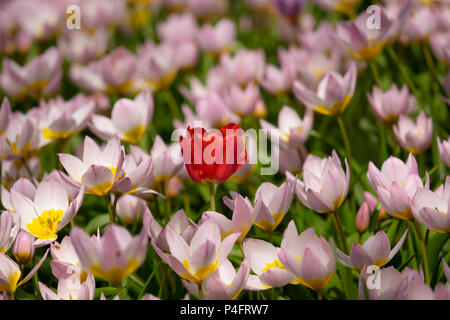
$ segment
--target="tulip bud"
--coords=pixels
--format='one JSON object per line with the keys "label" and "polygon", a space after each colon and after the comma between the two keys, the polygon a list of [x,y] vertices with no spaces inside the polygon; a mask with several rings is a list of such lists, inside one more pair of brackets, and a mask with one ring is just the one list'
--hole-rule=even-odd
{"label": "tulip bud", "polygon": [[168,182],[165,187],[166,188],[165,193],[167,197],[171,198],[175,198],[180,192],[183,186],[181,181],[180,179],[176,177],[172,177]]}
{"label": "tulip bud", "polygon": [[368,230],[370,219],[369,205],[365,202],[364,202],[358,211],[356,217],[356,227],[357,231],[361,234]]}
{"label": "tulip bud", "polygon": [[255,105],[254,111],[254,115],[258,118],[264,118],[267,114],[267,109],[265,105],[263,100],[259,100]]}
{"label": "tulip bud", "polygon": [[364,193],[364,197],[365,203],[367,203],[370,214],[371,213],[374,211],[378,202],[377,198],[369,192],[365,191]]}
{"label": "tulip bud", "polygon": [[128,194],[124,194],[126,195],[121,196],[117,202],[116,211],[117,215],[128,224],[133,224],[137,219],[141,219],[146,208],[146,202],[143,200],[135,196]]}
{"label": "tulip bud", "polygon": [[24,231],[20,231],[15,240],[13,247],[13,254],[16,260],[21,264],[25,264],[33,258],[35,250],[33,246],[35,239],[32,235]]}
{"label": "tulip bud", "polygon": [[382,208],[381,208],[378,215],[378,219],[379,221],[383,221],[385,220],[387,216],[387,212]]}

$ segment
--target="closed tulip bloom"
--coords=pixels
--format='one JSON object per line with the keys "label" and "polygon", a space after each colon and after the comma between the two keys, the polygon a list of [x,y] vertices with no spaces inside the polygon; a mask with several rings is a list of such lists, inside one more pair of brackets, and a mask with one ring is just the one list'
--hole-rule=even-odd
{"label": "closed tulip bloom", "polygon": [[12,251],[14,256],[16,260],[19,264],[25,264],[33,258],[35,250],[34,245],[35,238],[29,233],[24,231],[20,231],[15,240],[14,245]]}
{"label": "closed tulip bloom", "polygon": [[280,287],[284,286],[295,279],[293,275],[288,272],[279,258],[279,253],[280,249],[265,241],[257,239],[245,239],[243,245],[245,256],[249,258],[251,269],[255,274],[250,274],[245,288],[248,290],[256,291],[269,289],[273,287]]}
{"label": "closed tulip bloom", "polygon": [[368,205],[365,201],[357,212],[355,221],[356,229],[360,234],[364,233],[368,229],[370,221],[370,214]]}
{"label": "closed tulip bloom", "polygon": [[145,226],[139,235],[133,237],[124,227],[116,225],[110,225],[104,229],[103,237],[90,238],[81,228],[77,227],[73,228],[70,234],[73,246],[80,260],[81,266],[92,274],[112,283],[114,285],[120,285],[129,275],[137,270],[143,262],[146,256],[147,248],[147,231]]}
{"label": "closed tulip bloom", "polygon": [[51,244],[50,253],[51,251],[52,260],[50,263],[53,275],[59,280],[67,275],[76,275],[82,283],[86,280],[88,275],[87,271],[83,269],[80,263],[80,260],[75,250],[70,236],[65,236],[61,242],[62,243],[55,242]]}
{"label": "closed tulip bloom", "polygon": [[57,237],[57,232],[69,223],[74,217],[81,206],[84,196],[84,184],[75,199],[70,199],[63,184],[55,179],[47,178],[42,181],[37,188],[33,200],[15,190],[11,190],[11,201],[16,213],[20,216],[21,228],[37,238],[34,244],[36,246],[41,246],[53,242]]}
{"label": "closed tulip bloom", "polygon": [[391,88],[387,91],[383,93],[378,87],[373,86],[372,96],[369,92],[367,95],[370,105],[378,119],[379,119],[386,123],[395,123],[398,119],[401,114],[405,114],[407,112],[409,104],[409,94],[408,87],[404,84],[400,91],[394,83]]}
{"label": "closed tulip bloom", "polygon": [[407,234],[408,230],[405,231],[403,235],[392,250],[387,234],[384,231],[380,230],[375,235],[368,238],[362,246],[358,242],[353,243],[349,257],[338,249],[336,249],[337,251],[339,262],[348,267],[353,267],[360,270],[365,266],[375,265],[381,267],[388,263],[400,249],[403,244]]}
{"label": "closed tulip bloom", "polygon": [[199,284],[210,274],[217,270],[218,267],[225,261],[235,242],[239,236],[239,233],[234,233],[221,240],[220,228],[213,220],[207,219],[197,229],[189,243],[178,233],[171,227],[167,227],[165,236],[170,250],[170,254],[164,254],[156,247],[156,251],[161,258],[183,279]]}
{"label": "closed tulip bloom", "polygon": [[3,70],[0,76],[0,83],[3,90],[11,97],[22,98],[28,95],[34,98],[47,97],[53,94],[59,89],[62,77],[62,58],[57,48],[52,47],[39,56],[35,58],[22,67],[12,60],[4,57],[3,64]]}
{"label": "closed tulip bloom", "polygon": [[344,77],[333,71],[327,73],[318,84],[317,92],[313,92],[298,81],[297,80],[294,84],[293,90],[298,100],[302,102],[307,107],[313,109],[317,112],[326,115],[337,116],[343,113],[348,105],[354,93],[356,84],[357,74],[356,64],[353,62]]}
{"label": "closed tulip bloom", "polygon": [[275,185],[268,182],[262,183],[258,188],[255,195],[254,210],[256,212],[255,225],[256,225],[266,231],[273,232],[283,219],[291,205],[294,193],[294,182],[289,181],[285,181],[282,185],[278,187]]}
{"label": "closed tulip bloom", "polygon": [[188,127],[186,137],[180,136],[180,145],[186,169],[190,176],[195,182],[208,184],[215,183],[221,183],[225,181],[232,175],[239,170],[246,161],[247,157],[247,153],[244,147],[241,127],[236,124],[230,124],[223,127],[218,131],[208,132],[203,128],[199,127],[195,128]]}
{"label": "closed tulip bloom", "polygon": [[102,149],[92,138],[86,136],[84,142],[82,160],[70,154],[58,154],[61,163],[69,175],[69,177],[61,172],[61,176],[65,182],[77,188],[81,188],[81,184],[85,184],[87,193],[102,196],[107,195],[115,185],[122,177],[123,172],[124,152],[123,146],[120,145],[120,140],[118,136],[112,137]]}
{"label": "closed tulip bloom", "polygon": [[289,17],[297,17],[302,9],[306,2],[305,0],[276,0],[275,2],[278,9],[280,13]]}
{"label": "closed tulip bloom", "polygon": [[[243,261],[237,273],[230,260],[226,259],[215,272],[206,277],[202,284],[203,298],[206,300],[233,300],[237,299],[244,288],[245,285],[249,276],[250,268],[249,262],[247,260]],[[195,283],[182,280],[183,284],[190,292],[196,296],[198,296],[198,287]]]}
{"label": "closed tulip bloom", "polygon": [[369,213],[372,213],[375,209],[378,202],[378,199],[373,195],[370,192],[364,191],[363,196],[364,194],[364,199],[366,204],[367,203],[369,211]]}
{"label": "closed tulip bloom", "polygon": [[6,253],[11,247],[16,237],[20,230],[20,218],[11,211],[3,211],[0,216],[0,253]]}
{"label": "closed tulip bloom", "polygon": [[289,224],[283,235],[283,239],[281,245],[278,255],[279,259],[285,267],[294,277],[292,284],[301,284],[317,292],[322,290],[332,278],[335,268],[335,258],[330,246],[323,237],[317,237],[314,228],[307,229],[299,235],[293,219]]}
{"label": "closed tulip bloom", "polygon": [[279,142],[282,148],[298,148],[306,142],[313,127],[314,116],[313,112],[310,108],[306,111],[303,119],[301,119],[295,110],[288,106],[283,106],[278,115],[278,128],[263,119],[260,120],[261,128],[267,130],[270,137],[276,132],[274,138],[278,136],[281,138]]}
{"label": "closed tulip bloom", "polygon": [[128,224],[132,224],[136,222],[137,219],[141,220],[145,210],[146,210],[147,206],[146,201],[136,196],[129,194],[124,194],[118,199],[116,208],[116,212],[119,217]]}
{"label": "closed tulip bloom", "polygon": [[436,58],[440,61],[448,63],[450,63],[450,31],[446,31],[448,32],[443,32],[434,34],[430,39],[430,45]]}
{"label": "closed tulip bloom", "polygon": [[231,199],[224,197],[224,202],[231,206],[233,211],[232,219],[230,220],[224,215],[218,212],[208,211],[203,214],[203,218],[208,218],[213,220],[220,227],[222,238],[224,238],[230,234],[235,233],[240,233],[240,235],[236,242],[240,243],[243,241],[250,229],[254,221],[255,221],[257,212],[253,208],[248,198],[244,198],[238,194],[232,194],[233,199]]}
{"label": "closed tulip bloom", "polygon": [[416,191],[423,188],[422,180],[419,176],[417,162],[412,154],[410,154],[406,163],[399,159],[392,156],[384,162],[380,172],[372,162],[369,163],[367,174],[367,180],[374,190],[376,190],[382,206],[387,213],[394,217],[405,220],[409,220],[413,218],[410,206],[410,202]]}
{"label": "closed tulip bloom", "polygon": [[417,154],[422,152],[429,148],[431,144],[432,137],[433,133],[433,127],[432,118],[427,118],[425,114],[422,109],[415,122],[411,119],[406,116],[400,115],[399,119],[398,124],[393,126],[393,131],[396,139],[403,148],[408,151]]}
{"label": "closed tulip bloom", "polygon": [[67,275],[64,277],[59,279],[57,289],[57,293],[54,292],[41,282],[39,282],[39,287],[41,295],[44,300],[93,300],[95,293],[95,280],[93,275],[89,275],[85,282],[80,282],[80,279],[75,275]]}
{"label": "closed tulip bloom", "polygon": [[437,143],[440,157],[442,162],[449,168],[450,168],[450,138],[446,140],[442,140],[442,142],[438,137],[437,139]]}
{"label": "closed tulip bloom", "polygon": [[48,248],[47,250],[41,259],[34,267],[27,276],[26,276],[19,282],[22,275],[19,266],[10,258],[6,255],[0,252],[0,292],[3,291],[9,293],[14,293],[17,288],[29,281],[38,270],[46,258],[48,254]]}
{"label": "closed tulip bloom", "polygon": [[449,205],[450,197],[450,177],[446,177],[445,185],[442,185],[434,192],[428,189],[419,189],[414,195],[411,201],[411,209],[414,217],[418,222],[431,231],[442,233],[450,233],[450,214],[449,216],[450,209]]}
{"label": "closed tulip bloom", "polygon": [[231,20],[227,19],[222,19],[214,26],[207,23],[200,28],[197,33],[197,40],[202,50],[208,53],[217,54],[230,51],[235,40],[236,36],[236,29],[235,25]]}
{"label": "closed tulip bloom", "polygon": [[303,181],[298,180],[289,173],[287,173],[288,180],[295,182],[295,191],[297,196],[302,203],[309,208],[319,213],[328,213],[335,212],[341,206],[347,195],[350,179],[350,170],[346,159],[345,158],[346,170],[342,168],[341,162],[336,152],[333,149],[332,156],[326,158],[322,158],[309,154],[303,166]]}
{"label": "closed tulip bloom", "polygon": [[107,85],[107,92],[127,92],[132,85],[134,74],[135,76],[137,62],[135,56],[129,51],[123,47],[119,47],[106,56],[102,60],[102,72],[103,78]]}
{"label": "closed tulip bloom", "polygon": [[133,144],[137,144],[141,141],[152,118],[154,109],[153,98],[149,90],[141,93],[133,100],[125,98],[119,99],[114,105],[111,115],[111,119],[107,117],[99,115],[94,115],[90,125],[90,129],[101,138],[105,140],[109,139],[115,135],[119,136],[121,140]]}

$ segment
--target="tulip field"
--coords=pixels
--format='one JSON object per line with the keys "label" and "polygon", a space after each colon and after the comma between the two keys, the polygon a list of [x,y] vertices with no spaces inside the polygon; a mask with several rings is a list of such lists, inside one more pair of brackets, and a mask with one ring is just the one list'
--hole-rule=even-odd
{"label": "tulip field", "polygon": [[0,244],[0,300],[367,300],[450,300],[450,68],[450,1],[446,0],[6,0],[0,1],[0,143],[1,177]]}

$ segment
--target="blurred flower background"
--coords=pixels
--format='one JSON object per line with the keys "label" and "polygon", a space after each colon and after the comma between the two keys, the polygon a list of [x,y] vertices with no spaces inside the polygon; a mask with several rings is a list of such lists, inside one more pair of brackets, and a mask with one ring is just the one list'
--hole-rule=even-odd
{"label": "blurred flower background", "polygon": [[[450,102],[450,2],[446,0],[107,0],[4,0],[0,2],[0,148],[1,170],[0,262],[0,299],[290,299],[450,299],[450,176],[449,106]],[[186,163],[198,144],[205,148],[220,140],[238,144],[230,163],[222,164],[215,152],[210,163]],[[258,129],[268,132],[268,157],[253,163],[264,137]],[[277,170],[269,175],[262,173],[268,162],[278,160]],[[252,128],[260,133],[252,138],[241,133]],[[173,139],[176,128],[185,134]]]}

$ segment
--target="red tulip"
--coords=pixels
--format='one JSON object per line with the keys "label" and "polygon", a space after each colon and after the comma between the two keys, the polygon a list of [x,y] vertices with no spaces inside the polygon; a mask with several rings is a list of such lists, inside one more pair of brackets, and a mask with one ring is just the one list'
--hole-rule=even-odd
{"label": "red tulip", "polygon": [[228,124],[220,129],[212,132],[207,132],[204,128],[198,127],[195,128],[187,127],[187,137],[180,136],[181,151],[185,162],[186,169],[192,180],[199,183],[212,184],[221,183],[225,181],[232,175],[240,169],[247,159],[247,154],[244,146],[241,128],[236,124]]}

